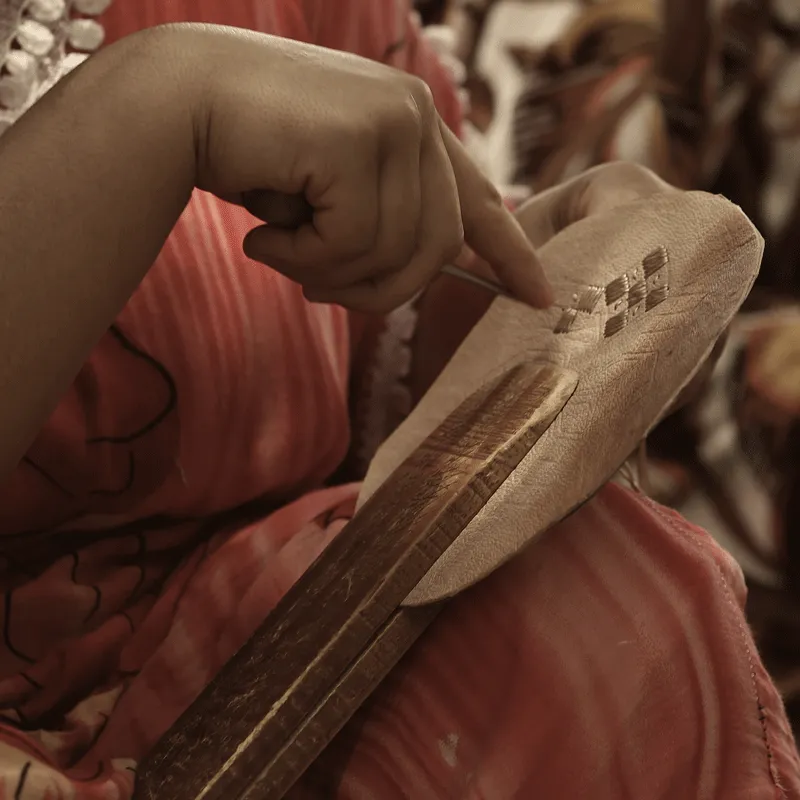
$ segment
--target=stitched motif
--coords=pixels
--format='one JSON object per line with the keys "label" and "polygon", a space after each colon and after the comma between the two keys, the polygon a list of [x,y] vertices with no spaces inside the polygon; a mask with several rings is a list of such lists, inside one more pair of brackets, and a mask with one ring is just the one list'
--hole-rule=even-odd
{"label": "stitched motif", "polygon": [[668,292],[668,252],[664,246],[659,246],[645,255],[641,262],[641,268],[619,276],[603,287],[589,286],[580,294],[573,295],[573,305],[562,309],[562,313],[554,328],[554,333],[563,334],[571,332],[581,314],[588,315],[598,312],[608,314],[604,327],[604,337],[610,337],[622,330],[638,316],[655,308],[666,299]]}
{"label": "stitched motif", "polygon": [[593,313],[600,299],[604,293],[603,287],[589,286],[580,296],[576,294],[573,297],[574,306],[563,309],[562,315],[557,324],[555,330],[556,333],[566,333],[570,331],[579,313],[584,313],[589,314]]}

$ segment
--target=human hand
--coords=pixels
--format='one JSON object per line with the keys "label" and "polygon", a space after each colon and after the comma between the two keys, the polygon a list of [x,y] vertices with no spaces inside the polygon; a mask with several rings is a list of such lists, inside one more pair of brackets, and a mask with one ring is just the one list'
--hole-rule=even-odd
{"label": "human hand", "polygon": [[633,163],[621,162],[610,162],[590,169],[574,178],[536,195],[519,208],[517,218],[532,245],[538,248],[569,226],[583,219],[656,194],[680,191],[646,168]]}
{"label": "human hand", "polygon": [[[632,163],[613,162],[592,169],[533,198],[519,209],[517,217],[531,243],[538,248],[570,225],[590,216],[612,210],[625,204],[657,194],[681,191],[664,181],[648,169]],[[672,406],[671,413],[689,404],[700,397],[712,374],[727,341],[727,334],[723,334],[706,361]]]}
{"label": "human hand", "polygon": [[[240,202],[247,193],[262,191],[261,215],[276,223],[256,228],[246,237],[245,252],[301,284],[309,300],[336,303],[361,311],[386,312],[411,298],[468,244],[516,296],[532,305],[547,306],[551,301],[550,289],[532,246],[490,182],[479,171],[436,113],[429,90],[420,80],[377,63],[291,41],[231,29],[176,25],[165,34],[182,43],[181,52],[187,53],[196,139],[198,187]],[[286,204],[294,205],[301,194],[313,210],[313,218],[295,229],[285,227]]]}
{"label": "human hand", "polygon": [[[518,208],[517,218],[532,245],[538,249],[569,226],[591,216],[658,193],[679,191],[648,170],[635,164],[617,162],[599,166],[534,197]],[[414,358],[413,390],[417,399],[424,394],[447,363],[464,338],[488,308],[493,297],[481,289],[445,277],[430,288],[421,304],[416,336],[417,346]],[[703,387],[721,353],[722,340],[680,399],[683,403]],[[486,262],[466,251],[458,261],[459,265],[486,277],[492,273]]]}

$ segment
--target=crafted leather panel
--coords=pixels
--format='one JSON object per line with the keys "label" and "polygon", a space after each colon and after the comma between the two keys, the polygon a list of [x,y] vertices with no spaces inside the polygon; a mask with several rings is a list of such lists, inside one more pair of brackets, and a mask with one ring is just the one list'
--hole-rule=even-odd
{"label": "crafted leather panel", "polygon": [[[461,401],[512,364],[522,360],[555,364],[573,369],[580,375],[577,390],[557,419],[522,462],[404,601],[408,606],[435,602],[462,591],[494,570],[587,499],[609,479],[664,414],[701,365],[747,295],[759,270],[764,240],[740,209],[721,197],[697,192],[657,195],[580,221],[549,241],[540,252],[556,291],[556,305],[542,312],[503,298],[496,300],[411,415],[381,447],[371,465],[359,501],[361,505]],[[519,216],[524,228],[524,207]]]}

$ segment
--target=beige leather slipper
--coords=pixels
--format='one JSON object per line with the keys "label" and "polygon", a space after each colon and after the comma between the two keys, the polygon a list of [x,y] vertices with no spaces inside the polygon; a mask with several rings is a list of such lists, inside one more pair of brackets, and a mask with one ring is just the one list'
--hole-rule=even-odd
{"label": "beige leather slipper", "polygon": [[631,203],[572,225],[545,245],[540,252],[554,286],[558,305],[544,312],[499,297],[465,341],[413,413],[381,447],[372,463],[359,499],[361,506],[374,491],[465,398],[515,363],[522,361],[563,366],[578,372],[578,388],[549,429],[410,594],[404,605],[422,605],[449,597],[483,578],[592,496],[615,473],[662,416],[702,364],[748,294],[759,269],[764,240],[740,209],[721,197],[700,193],[667,193]]}

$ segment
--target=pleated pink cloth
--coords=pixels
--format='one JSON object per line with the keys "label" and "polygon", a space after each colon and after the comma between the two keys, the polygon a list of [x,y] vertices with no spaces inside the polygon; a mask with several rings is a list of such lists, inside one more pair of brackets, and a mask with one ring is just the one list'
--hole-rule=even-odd
{"label": "pleated pink cloth", "polygon": [[[0,798],[122,800],[131,796],[137,763],[351,517],[358,486],[322,487],[348,449],[349,324],[343,309],[306,304],[298,287],[241,255],[241,240],[253,223],[244,212],[197,192],[150,274],[96,350],[11,480],[0,489],[0,577],[3,593],[3,638],[0,643]],[[800,765],[780,699],[762,667],[743,616],[744,585],[739,569],[705,534],[637,494],[611,484],[585,507],[484,583],[456,599],[296,789],[294,797],[353,800],[520,799],[752,800],[800,797]],[[427,80],[448,123],[458,126],[456,94],[412,22],[406,0],[118,0],[104,20],[112,38],[160,22],[186,20],[232,24],[347,49],[414,71]]]}

